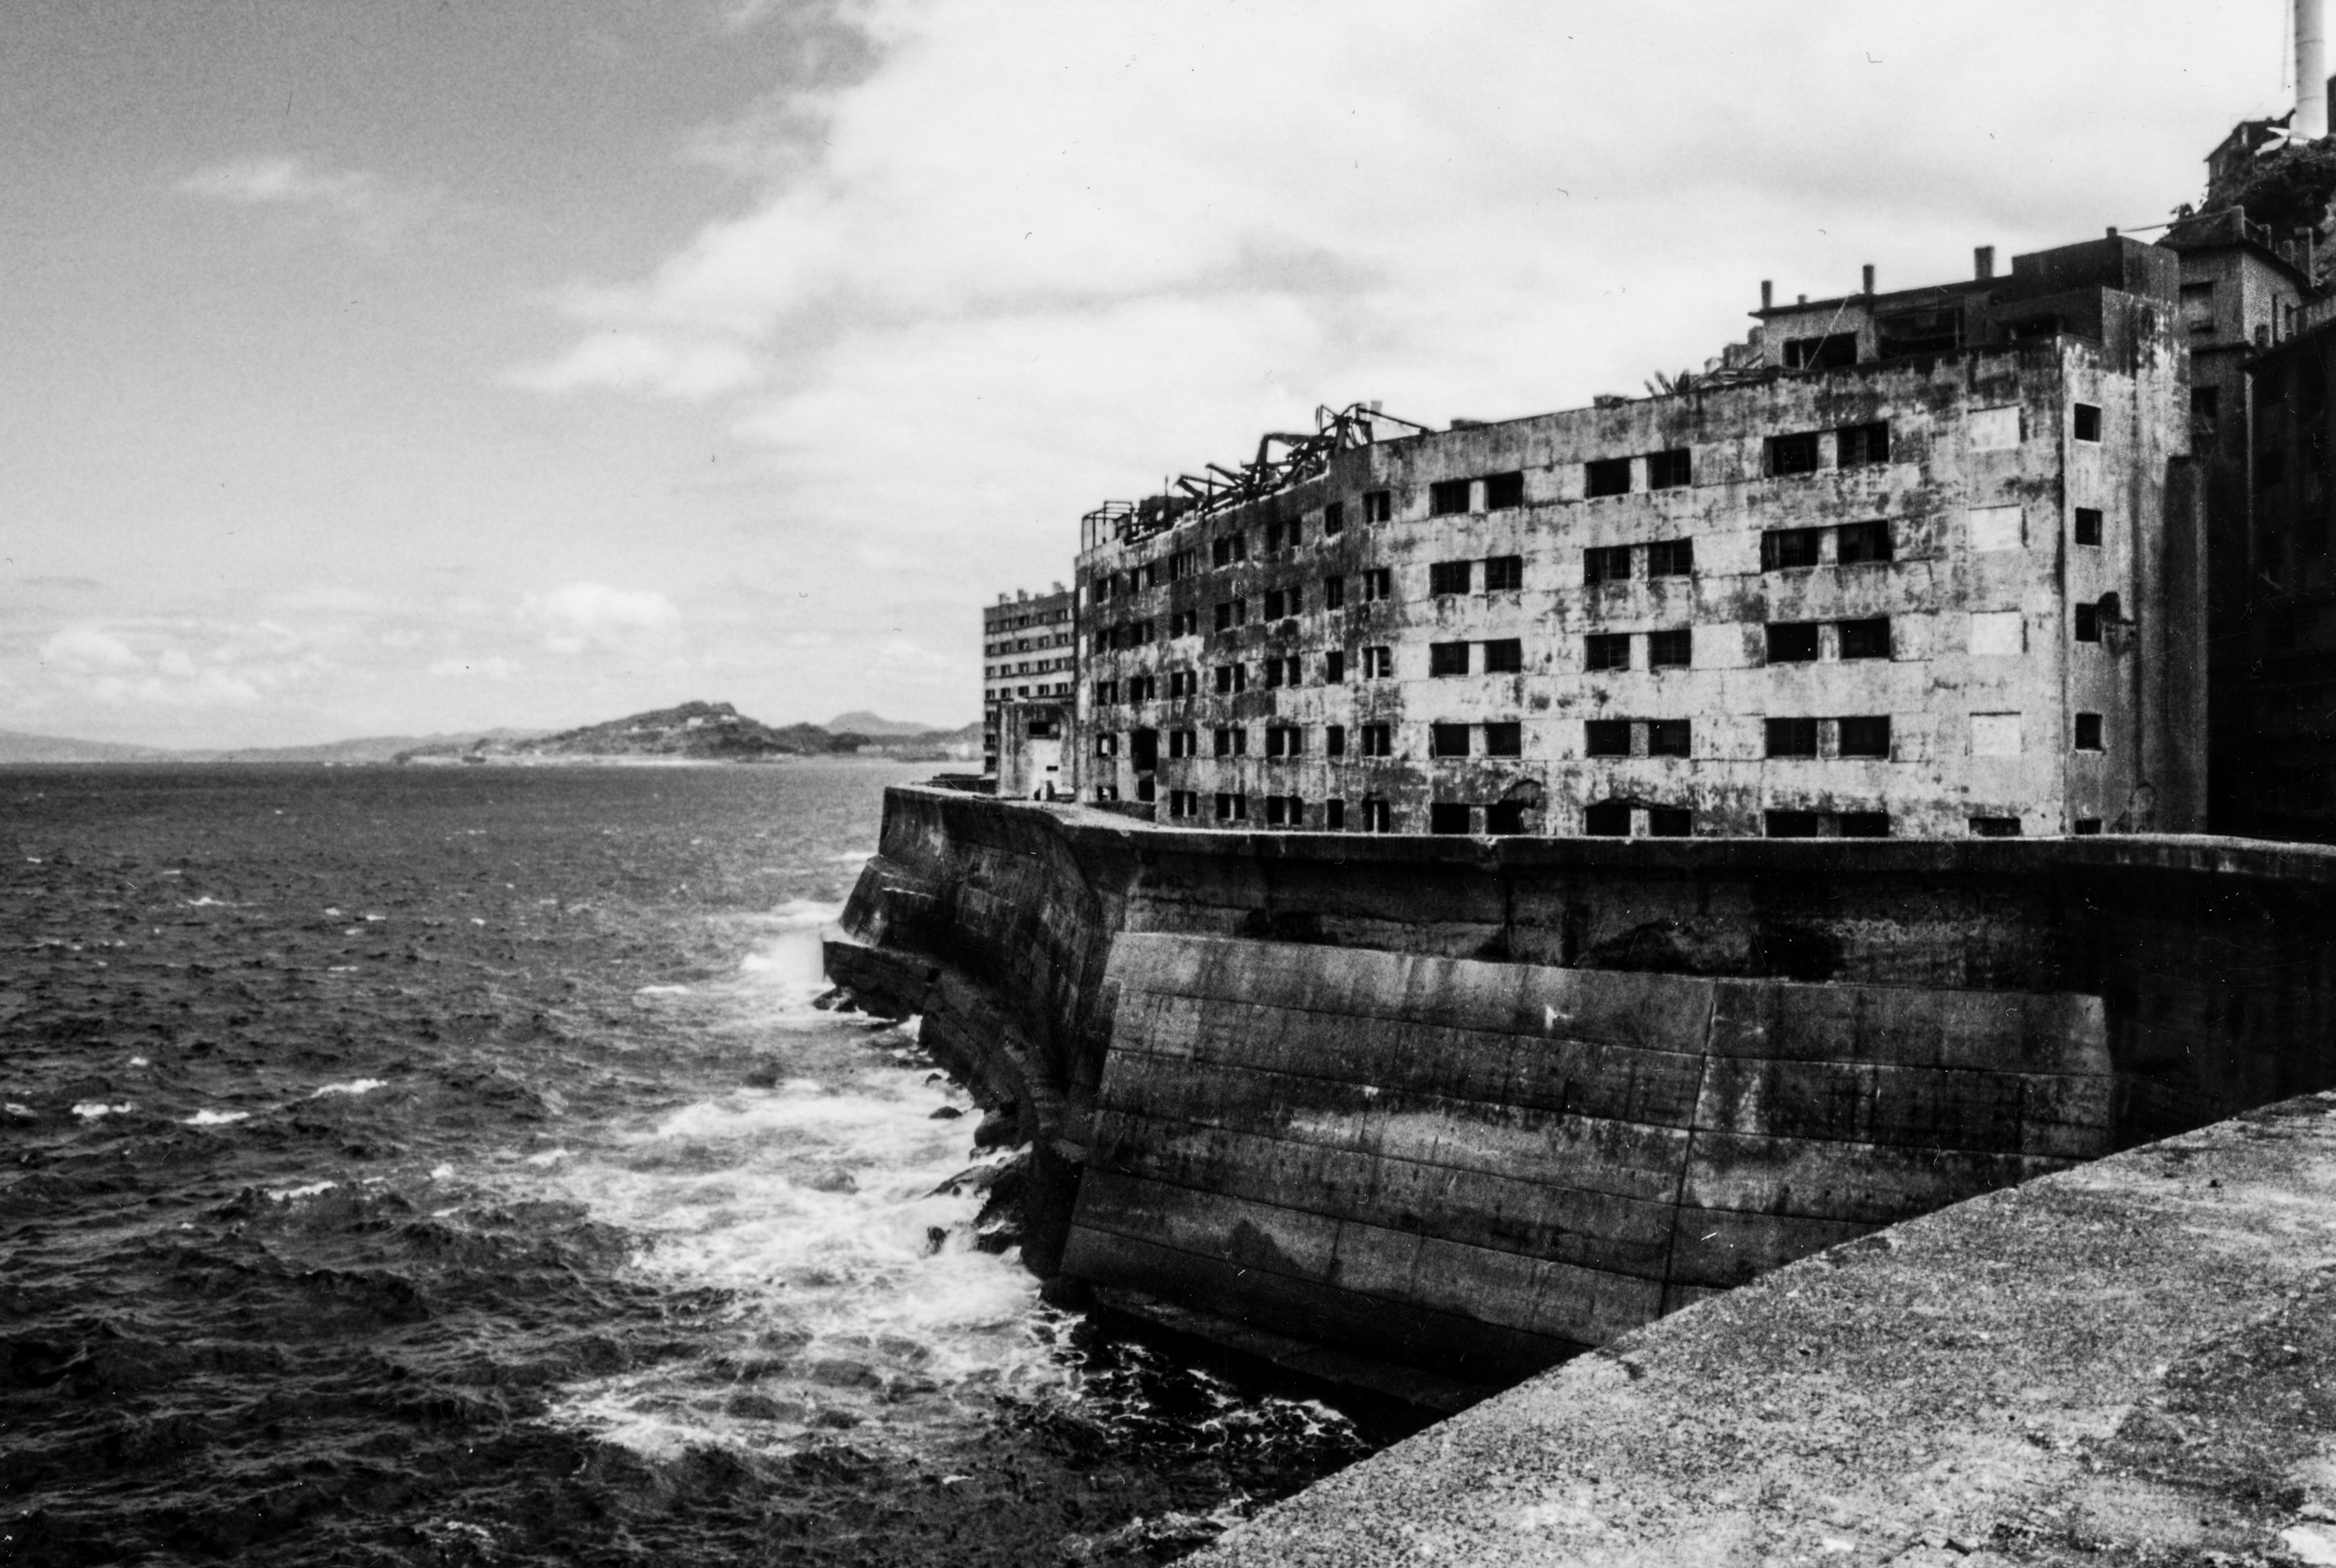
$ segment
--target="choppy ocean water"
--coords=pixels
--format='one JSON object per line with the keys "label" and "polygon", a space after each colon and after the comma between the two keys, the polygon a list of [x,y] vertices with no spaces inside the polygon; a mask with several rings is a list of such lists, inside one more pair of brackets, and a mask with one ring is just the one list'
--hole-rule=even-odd
{"label": "choppy ocean water", "polygon": [[983,1248],[977,1172],[970,1103],[920,1052],[912,1029],[819,1010],[818,941],[875,842],[882,787],[921,768],[843,762],[782,767],[584,770],[0,769],[0,1561],[34,1562],[1047,1564],[1166,1561],[1229,1518],[1360,1456],[1364,1440],[1334,1412],[1187,1369],[1044,1306],[1017,1257]]}

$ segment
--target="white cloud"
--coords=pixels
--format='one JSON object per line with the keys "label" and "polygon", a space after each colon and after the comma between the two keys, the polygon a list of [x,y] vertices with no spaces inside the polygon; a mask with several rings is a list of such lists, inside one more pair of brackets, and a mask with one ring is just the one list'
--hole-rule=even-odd
{"label": "white cloud", "polygon": [[652,393],[695,402],[759,383],[765,374],[754,355],[741,343],[713,338],[692,340],[638,331],[614,330],[587,338],[554,362],[511,371],[506,382],[526,390],[555,393],[592,388]]}
{"label": "white cloud", "polygon": [[353,237],[377,247],[424,218],[436,204],[435,194],[396,192],[369,171],[319,169],[299,156],[277,155],[227,161],[197,170],[178,183],[181,192],[246,207],[277,208],[342,224]]}
{"label": "white cloud", "polygon": [[195,708],[250,706],[308,679],[328,666],[323,654],[302,636],[274,622],[117,627],[78,624],[60,629],[40,644],[36,663],[50,681],[77,696],[107,705]]}
{"label": "white cloud", "polygon": [[543,595],[528,594],[519,611],[521,623],[541,634],[545,649],[567,655],[600,649],[619,649],[671,640],[679,632],[680,613],[663,593],[653,591],[625,591],[592,582],[576,582]]}

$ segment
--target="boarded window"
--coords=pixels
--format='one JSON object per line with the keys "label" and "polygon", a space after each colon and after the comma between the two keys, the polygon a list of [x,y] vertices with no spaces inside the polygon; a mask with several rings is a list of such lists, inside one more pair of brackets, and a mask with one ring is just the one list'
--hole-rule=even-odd
{"label": "boarded window", "polygon": [[2017,713],[1973,713],[1971,717],[1971,754],[1979,757],[2016,757],[2022,753],[2022,733],[2021,715]]}
{"label": "boarded window", "polygon": [[1818,833],[1818,815],[1813,811],[1796,810],[1770,810],[1764,813],[1765,835],[1772,838],[1815,838]]}
{"label": "boarded window", "polygon": [[1694,569],[1694,551],[1692,539],[1683,538],[1652,542],[1647,548],[1647,574],[1650,578],[1690,575]]}
{"label": "boarded window", "polygon": [[1517,591],[1523,587],[1523,558],[1517,554],[1488,558],[1485,562],[1485,592],[1489,592]]}
{"label": "boarded window", "polygon": [[1975,551],[2016,550],[2025,547],[2023,508],[2016,505],[1972,507],[1967,514],[1971,549]]}
{"label": "boarded window", "polygon": [[1891,721],[1888,716],[1843,717],[1838,722],[1838,754],[1845,758],[1888,759],[1891,749]]}
{"label": "boarded window", "polygon": [[1969,446],[1974,450],[2016,449],[2021,442],[2021,410],[2017,405],[1971,410],[1966,419]]}
{"label": "boarded window", "polygon": [[1432,595],[1465,594],[1471,592],[1474,562],[1464,560],[1431,563],[1430,584]]}
{"label": "boarded window", "polygon": [[2078,713],[2074,719],[2074,746],[2077,750],[2097,751],[2103,749],[2103,720],[2101,715],[2095,713]]}
{"label": "boarded window", "polygon": [[1887,463],[1890,455],[1889,428],[1887,421],[1840,428],[1837,434],[1837,467],[1845,469]]}
{"label": "boarded window", "polygon": [[1974,612],[1970,617],[1968,650],[1973,657],[2016,657],[2026,652],[2024,616],[2020,611]]}
{"label": "boarded window", "polygon": [[1891,653],[1890,624],[1887,617],[1842,621],[1838,625],[1839,655],[1843,660],[1864,659],[1888,659]]}
{"label": "boarded window", "polygon": [[1692,665],[1692,632],[1688,627],[1652,632],[1648,637],[1648,664],[1650,669],[1687,667]]}
{"label": "boarded window", "polygon": [[1767,662],[1773,664],[1811,662],[1818,657],[1818,634],[1816,622],[1769,623],[1766,628]]}
{"label": "boarded window", "polygon": [[1466,758],[1470,753],[1470,724],[1439,722],[1430,725],[1430,755],[1436,758]]}
{"label": "boarded window", "polygon": [[1430,809],[1430,829],[1432,834],[1446,835],[1466,835],[1474,833],[1474,808],[1468,805],[1460,803],[1432,803]]}
{"label": "boarded window", "polygon": [[1818,754],[1818,723],[1815,718],[1770,718],[1765,720],[1765,752],[1769,758],[1816,758]]}
{"label": "boarded window", "polygon": [[2102,537],[2102,513],[2100,508],[2079,507],[2074,509],[2073,531],[2073,543],[2082,546],[2101,546]]}
{"label": "boarded window", "polygon": [[1584,809],[1584,833],[1589,836],[1629,837],[1631,830],[1631,806],[1626,802],[1609,801],[1590,805]]}
{"label": "boarded window", "polygon": [[1520,721],[1488,721],[1484,727],[1484,754],[1494,757],[1517,757],[1522,755],[1522,729]]}
{"label": "boarded window", "polygon": [[1631,722],[1627,720],[1595,720],[1585,722],[1585,755],[1591,757],[1627,757],[1631,755]]}
{"label": "boarded window", "polygon": [[1817,471],[1819,464],[1818,439],[1815,432],[1768,437],[1766,444],[1766,471],[1770,477],[1781,478],[1811,474]]}
{"label": "boarded window", "polygon": [[1817,336],[1786,339],[1783,363],[1788,370],[1828,369],[1851,365],[1857,363],[1858,338],[1856,333],[1839,333]]}
{"label": "boarded window", "polygon": [[1483,668],[1486,674],[1503,674],[1519,673],[1523,670],[1522,639],[1488,639],[1483,645]]}
{"label": "boarded window", "polygon": [[1523,472],[1508,472],[1489,476],[1485,478],[1485,505],[1488,511],[1521,507],[1525,502],[1525,487]]}
{"label": "boarded window", "polygon": [[1457,479],[1432,483],[1430,492],[1430,515],[1440,516],[1466,513],[1469,509],[1470,492],[1470,480]]}
{"label": "boarded window", "polygon": [[1691,485],[1692,461],[1691,449],[1674,449],[1650,454],[1647,459],[1648,487],[1650,491],[1684,487]]}
{"label": "boarded window", "polygon": [[1430,644],[1430,676],[1434,677],[1452,677],[1468,675],[1470,668],[1470,644],[1463,642]]}
{"label": "boarded window", "polygon": [[2081,442],[2099,443],[2101,439],[2101,411],[2100,406],[2079,403],[2072,407],[2074,438]]}
{"label": "boarded window", "polygon": [[1843,565],[1890,562],[1893,558],[1893,540],[1889,522],[1885,520],[1841,525],[1836,530],[1836,560]]}
{"label": "boarded window", "polygon": [[1763,571],[1812,567],[1819,564],[1821,530],[1814,528],[1787,529],[1763,532],[1761,543],[1761,563]]}
{"label": "boarded window", "polygon": [[1649,720],[1647,727],[1647,752],[1648,756],[1687,757],[1691,753],[1691,721],[1684,719]]}
{"label": "boarded window", "polygon": [[1587,495],[1593,498],[1629,494],[1631,488],[1631,461],[1628,457],[1595,461],[1587,463],[1585,471],[1585,488]]}
{"label": "boarded window", "polygon": [[1693,812],[1689,808],[1655,806],[1647,809],[1648,835],[1652,837],[1690,837],[1693,834]]}
{"label": "boarded window", "polygon": [[1591,634],[1585,640],[1585,668],[1591,672],[1623,670],[1631,668],[1631,637],[1629,634]]}
{"label": "boarded window", "polygon": [[1585,550],[1585,582],[1590,584],[1628,580],[1631,576],[1631,548],[1627,546],[1591,547]]}

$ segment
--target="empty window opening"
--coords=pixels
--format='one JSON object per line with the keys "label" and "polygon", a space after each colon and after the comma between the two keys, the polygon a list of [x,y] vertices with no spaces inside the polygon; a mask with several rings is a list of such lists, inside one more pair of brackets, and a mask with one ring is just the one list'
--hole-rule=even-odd
{"label": "empty window opening", "polygon": [[1345,757],[1346,750],[1346,733],[1344,725],[1330,725],[1325,728],[1325,754],[1330,757]]}
{"label": "empty window opening", "polygon": [[1502,836],[1520,835],[1526,832],[1525,814],[1526,806],[1524,802],[1503,802],[1488,804],[1485,808],[1485,832],[1488,835]]}
{"label": "empty window opening", "polygon": [[1649,491],[1685,487],[1691,484],[1692,461],[1690,449],[1672,449],[1651,454],[1646,458]]}
{"label": "empty window opening", "polygon": [[1943,307],[1899,311],[1876,317],[1875,333],[1878,358],[1886,360],[1952,351],[1962,346],[1963,319],[1960,306],[1952,305]]}
{"label": "empty window opening", "polygon": [[1819,563],[1821,530],[1814,527],[1763,532],[1761,542],[1761,564],[1764,571],[1814,567]]}
{"label": "empty window opening", "polygon": [[1784,362],[1786,368],[1793,370],[1837,368],[1856,364],[1858,350],[1858,337],[1854,332],[1787,339],[1784,348]]}
{"label": "empty window opening", "polygon": [[1456,479],[1433,482],[1430,488],[1430,512],[1432,516],[1444,516],[1466,513],[1470,508],[1470,480]]}
{"label": "empty window opening", "polygon": [[1388,723],[1362,725],[1360,734],[1361,754],[1366,757],[1385,758],[1392,755],[1392,728]]}
{"label": "empty window opening", "polygon": [[1647,752],[1648,756],[1686,757],[1691,754],[1691,721],[1685,719],[1649,720],[1647,724]]}
{"label": "empty window opening", "polygon": [[1595,758],[1629,757],[1631,753],[1631,722],[1627,720],[1591,720],[1585,723],[1585,755]]}
{"label": "empty window opening", "polygon": [[1765,720],[1766,755],[1771,758],[1816,758],[1818,754],[1818,721],[1813,718],[1770,718]]}
{"label": "empty window opening", "polygon": [[1470,668],[1470,644],[1463,642],[1454,643],[1438,643],[1430,645],[1430,676],[1434,677],[1455,677],[1468,675]]}
{"label": "empty window opening", "polygon": [[1346,580],[1344,577],[1334,575],[1324,578],[1323,603],[1325,609],[1333,610],[1344,608],[1346,601],[1345,594]]}
{"label": "empty window opening", "polygon": [[1585,550],[1585,582],[1590,584],[1625,581],[1631,577],[1631,551],[1630,546],[1591,547]]}
{"label": "empty window opening", "polygon": [[2001,838],[2022,836],[2020,818],[2013,817],[1973,816],[1968,819],[1969,831],[1975,836]]}
{"label": "empty window opening", "polygon": [[1265,731],[1266,755],[1269,759],[1282,759],[1301,757],[1303,753],[1303,729],[1293,726],[1268,726]]}
{"label": "empty window opening", "polygon": [[1197,754],[1195,743],[1197,734],[1190,730],[1175,730],[1169,733],[1169,754],[1172,760],[1190,758]]}
{"label": "empty window opening", "polygon": [[1687,538],[1656,541],[1647,546],[1647,577],[1653,578],[1691,575],[1694,569],[1694,554],[1693,540]]}
{"label": "empty window opening", "polygon": [[1888,659],[1891,652],[1889,618],[1882,617],[1838,622],[1839,656],[1845,660],[1870,659]]}
{"label": "empty window opening", "polygon": [[2101,410],[2098,406],[2079,403],[2073,406],[2073,433],[2075,440],[2096,444],[2101,440]]}
{"label": "empty window opening", "polygon": [[1769,437],[1766,442],[1767,472],[1770,477],[1780,478],[1816,473],[1819,466],[1818,438],[1816,432]]}
{"label": "empty window opening", "polygon": [[1246,623],[1246,600],[1218,602],[1214,608],[1214,629],[1218,632],[1225,632]]}
{"label": "empty window opening", "polygon": [[1390,803],[1383,799],[1366,798],[1360,803],[1361,831],[1373,833],[1390,833],[1394,831]]}
{"label": "empty window opening", "polygon": [[2194,440],[2211,440],[2217,433],[2219,421],[2219,389],[2213,387],[2193,387],[2190,396],[2191,423]]}
{"label": "empty window opening", "polygon": [[1436,758],[1466,758],[1470,753],[1470,724],[1437,722],[1430,725],[1430,756]]}
{"label": "empty window opening", "polygon": [[1485,479],[1485,505],[1488,511],[1521,507],[1525,502],[1524,475],[1520,470],[1488,476]]}
{"label": "empty window opening", "polygon": [[1816,622],[1769,623],[1766,627],[1766,655],[1768,663],[1779,663],[1812,662],[1818,658],[1818,627]]}
{"label": "empty window opening", "polygon": [[1488,639],[1483,645],[1483,669],[1486,674],[1520,674],[1524,666],[1521,639]]}
{"label": "empty window opening", "polygon": [[2080,818],[2073,823],[2073,831],[2076,835],[2082,836],[2098,835],[2102,832],[2101,820],[2097,818]]}
{"label": "empty window opening", "polygon": [[1218,665],[1215,672],[1217,691],[1220,694],[1232,694],[1246,691],[1246,664]]}
{"label": "empty window opening", "polygon": [[1585,668],[1593,672],[1629,669],[1631,665],[1631,635],[1627,634],[1591,634],[1585,638]]}
{"label": "empty window opening", "polygon": [[1268,620],[1278,620],[1297,613],[1295,595],[1287,590],[1268,590],[1263,596],[1263,618]]}
{"label": "empty window opening", "polygon": [[1588,462],[1585,466],[1585,492],[1590,498],[1625,495],[1631,492],[1631,460],[1626,457]]}
{"label": "empty window opening", "polygon": [[1588,836],[1629,837],[1631,833],[1631,805],[1624,801],[1605,801],[1588,805],[1584,812],[1584,833]]}
{"label": "empty window opening", "polygon": [[1887,760],[1891,752],[1891,721],[1888,716],[1844,717],[1838,720],[1838,755],[1844,758],[1856,758]]}
{"label": "empty window opening", "polygon": [[2215,288],[2212,281],[2181,284],[2180,289],[2181,314],[2185,324],[2193,336],[2211,335],[2216,329],[2215,303]]}
{"label": "empty window opening", "polygon": [[1432,594],[1439,596],[1469,593],[1472,589],[1474,563],[1471,560],[1432,563],[1430,569],[1430,586]]}
{"label": "empty window opening", "polygon": [[1342,797],[1325,800],[1323,807],[1323,826],[1332,831],[1342,831],[1346,826],[1346,802]]}
{"label": "empty window opening", "polygon": [[1107,758],[1116,757],[1118,753],[1118,737],[1116,734],[1106,732],[1096,734],[1094,752],[1098,758]]}
{"label": "empty window opening", "polygon": [[1334,685],[1343,683],[1345,677],[1345,649],[1332,649],[1324,654],[1324,683]]}
{"label": "empty window opening", "polygon": [[1365,679],[1393,678],[1391,648],[1377,646],[1361,649],[1361,677]]}
{"label": "empty window opening", "polygon": [[2093,603],[2079,603],[2073,606],[2073,640],[2082,643],[2099,643],[2101,638],[2099,607]]}
{"label": "empty window opening", "polygon": [[1523,557],[1518,554],[1488,558],[1485,562],[1485,592],[1520,591],[1523,586]]}
{"label": "empty window opening", "polygon": [[1688,627],[1652,632],[1648,637],[1648,664],[1650,669],[1689,667],[1692,663],[1692,632]]}
{"label": "empty window opening", "polygon": [[1889,428],[1887,421],[1844,427],[1837,432],[1837,467],[1845,469],[1887,463],[1890,459]]}
{"label": "empty window opening", "polygon": [[1282,522],[1277,520],[1267,522],[1265,537],[1265,552],[1270,555],[1278,552],[1282,548],[1284,529]]}
{"label": "empty window opening", "polygon": [[1839,564],[1845,565],[1891,562],[1893,558],[1893,540],[1889,522],[1886,519],[1842,525],[1836,528],[1836,558]]}
{"label": "empty window opening", "polygon": [[1381,490],[1365,493],[1362,498],[1364,521],[1369,522],[1381,522],[1392,520],[1391,491]]}
{"label": "empty window opening", "polygon": [[1813,838],[1818,836],[1818,814],[1813,811],[1798,810],[1769,810],[1764,813],[1765,835],[1772,838]]}
{"label": "empty window opening", "polygon": [[2100,546],[2102,541],[2102,513],[2100,508],[2078,507],[2074,509],[2073,531],[2073,543],[2082,546]]}
{"label": "empty window opening", "polygon": [[2100,751],[2103,749],[2103,718],[2099,713],[2080,713],[2074,716],[2074,748],[2081,751]]}
{"label": "empty window opening", "polygon": [[1889,815],[1885,812],[1845,812],[1840,816],[1840,835],[1845,838],[1885,838],[1891,835]]}
{"label": "empty window opening", "polygon": [[1247,817],[1246,795],[1241,793],[1220,792],[1216,795],[1216,817],[1218,821],[1246,821]]}
{"label": "empty window opening", "polygon": [[1393,580],[1391,568],[1380,567],[1366,570],[1360,574],[1362,582],[1364,602],[1368,603],[1392,600],[1394,596]]}
{"label": "empty window opening", "polygon": [[1325,537],[1333,537],[1343,533],[1345,525],[1345,507],[1343,502],[1332,502],[1324,507],[1322,532]]}
{"label": "empty window opening", "polygon": [[1171,638],[1197,634],[1198,623],[1198,609],[1187,609],[1172,612],[1169,622]]}
{"label": "empty window opening", "polygon": [[1492,757],[1517,757],[1522,755],[1522,730],[1521,721],[1490,721],[1484,725],[1484,754]]}
{"label": "empty window opening", "polygon": [[1694,814],[1689,808],[1656,806],[1647,809],[1647,833],[1650,837],[1692,837]]}

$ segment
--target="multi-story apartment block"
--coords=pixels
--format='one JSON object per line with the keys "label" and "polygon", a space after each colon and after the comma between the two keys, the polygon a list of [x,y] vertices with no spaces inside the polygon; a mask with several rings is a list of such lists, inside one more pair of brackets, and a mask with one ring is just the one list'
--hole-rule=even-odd
{"label": "multi-story apartment block", "polygon": [[2174,253],[2116,237],[2016,259],[2012,273],[1902,292],[1763,306],[1753,338],[1683,392],[1496,423],[1400,435],[1366,416],[1357,439],[1309,447],[1309,461],[1254,464],[1234,492],[1091,513],[1078,561],[1080,658],[1070,762],[1081,799],[1148,802],[1168,824],[1498,834],[1860,835],[2008,834],[2190,828],[2203,807],[2202,506],[2187,460],[2191,416]]}
{"label": "multi-story apartment block", "polygon": [[2236,726],[2241,758],[2233,789],[2236,823],[2249,833],[2327,841],[2336,840],[2336,477],[2331,476],[2330,447],[2336,447],[2336,406],[2331,406],[2330,383],[2336,377],[2336,301],[2300,335],[2256,357],[2247,367],[2254,384],[2252,592],[2245,625]]}
{"label": "multi-story apartment block", "polygon": [[1059,750],[1075,675],[1075,593],[1058,582],[1047,593],[1034,596],[1027,591],[1000,594],[996,603],[983,608],[983,773],[1001,777],[1000,791],[1025,795],[1061,775],[1053,758],[1039,759],[1030,748],[1034,740],[1042,750]]}

